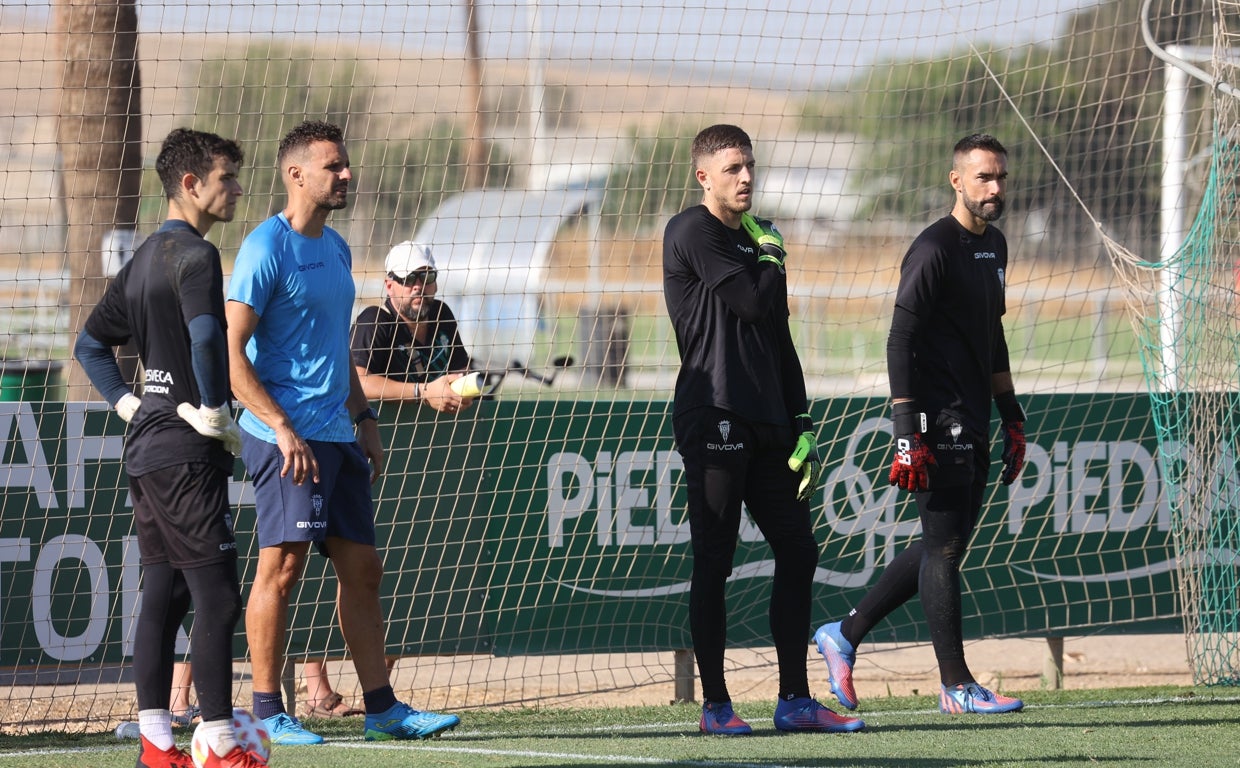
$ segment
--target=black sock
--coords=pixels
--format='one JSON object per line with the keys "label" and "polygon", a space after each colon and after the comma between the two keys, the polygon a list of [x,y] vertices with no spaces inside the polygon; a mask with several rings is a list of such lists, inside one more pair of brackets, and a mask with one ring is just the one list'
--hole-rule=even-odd
{"label": "black sock", "polygon": [[253,694],[253,714],[260,719],[265,719],[286,712],[281,692],[262,692],[255,690]]}
{"label": "black sock", "polygon": [[379,714],[388,710],[398,702],[390,684],[374,690],[363,693],[364,706],[368,714]]}

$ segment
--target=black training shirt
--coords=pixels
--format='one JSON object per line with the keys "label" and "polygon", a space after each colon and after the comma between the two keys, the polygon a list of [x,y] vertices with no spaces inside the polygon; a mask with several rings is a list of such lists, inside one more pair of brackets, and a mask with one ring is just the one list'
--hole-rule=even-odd
{"label": "black training shirt", "polygon": [[225,328],[222,272],[218,250],[185,221],[170,220],[140,245],[131,261],[122,268],[86,321],[85,330],[101,343],[115,347],[133,340],[145,369],[145,384],[139,393],[142,402],[130,427],[125,450],[126,472],[137,477],[162,468],[192,462],[208,462],[230,471],[235,462],[219,440],[202,436],[176,413],[177,404],[187,402],[198,408],[200,397],[193,370],[188,322],[201,314],[214,315]]}
{"label": "black training shirt", "polygon": [[731,230],[700,204],[675,215],[666,226],[663,244],[664,295],[682,363],[675,386],[673,417],[704,406],[718,407],[755,422],[789,426],[796,415],[806,411],[806,396],[802,368],[791,338],[786,278],[775,264],[757,262],[757,246],[743,229]]}
{"label": "black training shirt", "polygon": [[933,423],[943,413],[982,435],[988,434],[991,415],[991,375],[1010,370],[1001,319],[1005,312],[1005,273],[1008,261],[1007,243],[1002,233],[991,225],[980,235],[974,235],[949,214],[928,227],[914,241],[903,259],[892,325],[887,345],[889,378],[892,398],[913,398]]}
{"label": "black training shirt", "polygon": [[368,306],[360,312],[353,326],[350,342],[351,354],[354,365],[362,367],[370,373],[382,375],[397,381],[425,383],[446,373],[467,371],[472,364],[459,334],[458,323],[447,305],[435,298],[428,301],[431,330],[429,344],[420,344],[415,340],[408,326],[396,313],[389,297],[382,306]]}

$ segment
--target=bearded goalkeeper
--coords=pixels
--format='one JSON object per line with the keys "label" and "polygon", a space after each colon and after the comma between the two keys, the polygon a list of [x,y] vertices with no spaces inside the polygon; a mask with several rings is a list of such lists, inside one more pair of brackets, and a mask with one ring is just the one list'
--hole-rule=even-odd
{"label": "bearded goalkeeper", "polygon": [[1019,476],[1025,457],[1024,413],[1016,398],[1002,324],[1008,254],[1005,236],[992,225],[1004,211],[1007,179],[1007,151],[994,136],[975,134],[958,141],[949,178],[956,199],[950,214],[930,225],[912,244],[903,260],[887,348],[895,447],[889,482],[914,494],[922,529],[922,536],[893,559],[874,586],[842,621],[822,625],[814,639],[827,664],[832,691],[844,707],[854,710],[859,704],[851,676],[858,646],[873,627],[913,597],[919,595],[941,676],[939,707],[944,714],[997,714],[1022,709],[1021,700],[996,693],[978,684],[966,662],[963,648],[959,565],[981,513],[990,472],[989,435],[992,399],[1001,420],[1004,443],[1000,481],[1008,486]]}

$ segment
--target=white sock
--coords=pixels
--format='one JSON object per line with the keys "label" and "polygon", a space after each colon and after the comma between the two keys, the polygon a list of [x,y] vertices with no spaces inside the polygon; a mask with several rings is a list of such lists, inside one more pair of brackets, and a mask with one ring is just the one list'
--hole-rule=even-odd
{"label": "white sock", "polygon": [[223,720],[204,721],[197,727],[203,731],[204,736],[217,756],[223,757],[238,746],[234,733],[231,719],[221,719]]}
{"label": "white sock", "polygon": [[175,745],[171,724],[171,712],[166,709],[150,709],[139,711],[139,724],[141,735],[145,737],[152,745],[161,750],[167,750]]}

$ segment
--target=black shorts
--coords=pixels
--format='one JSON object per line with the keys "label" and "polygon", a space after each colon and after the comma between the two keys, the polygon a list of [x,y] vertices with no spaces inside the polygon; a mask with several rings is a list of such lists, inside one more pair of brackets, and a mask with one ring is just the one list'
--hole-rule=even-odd
{"label": "black shorts", "polygon": [[189,463],[157,470],[138,477],[130,477],[130,490],[142,564],[168,563],[179,570],[237,559],[237,551],[228,496],[229,473],[219,467],[205,463]]}
{"label": "black shorts", "polygon": [[989,452],[988,442],[986,438],[973,432],[954,419],[945,419],[932,427],[923,438],[935,457],[935,463],[928,468],[930,488],[950,488],[974,485],[979,478],[985,484]]}
{"label": "black shorts", "polygon": [[713,407],[702,407],[688,412],[672,420],[677,448],[683,459],[690,527],[697,553],[702,546],[711,551],[725,552],[728,560],[735,548],[742,502],[769,543],[791,538],[812,538],[809,502],[795,498],[801,475],[787,468],[787,459],[794,449],[797,436],[791,427],[750,422],[733,413]]}

